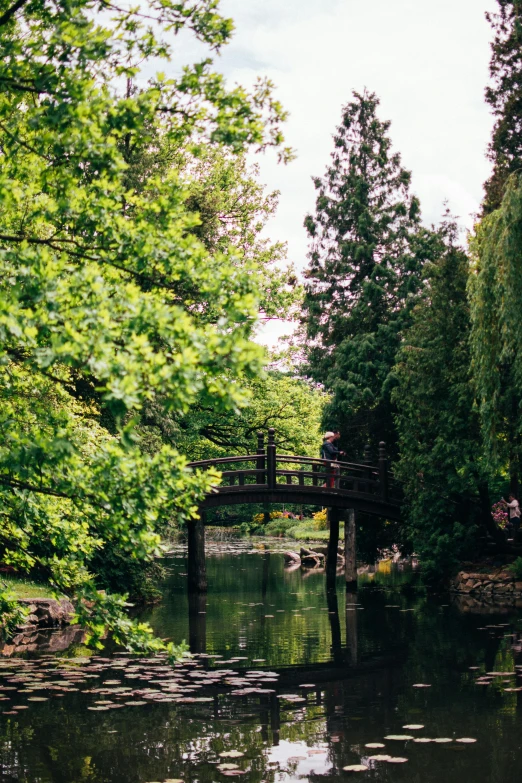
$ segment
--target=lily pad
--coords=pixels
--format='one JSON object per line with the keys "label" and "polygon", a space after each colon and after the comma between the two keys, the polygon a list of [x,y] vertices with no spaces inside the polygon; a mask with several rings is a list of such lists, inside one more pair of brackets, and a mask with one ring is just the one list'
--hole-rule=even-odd
{"label": "lily pad", "polygon": [[386,746],[382,743],[369,743],[365,744],[366,749],[367,748],[374,749],[384,748]]}
{"label": "lily pad", "polygon": [[398,735],[388,735],[384,738],[387,740],[406,741],[415,739],[414,738],[414,737],[410,735],[400,735],[396,734]]}
{"label": "lily pad", "polygon": [[229,751],[225,751],[220,753],[219,756],[223,758],[239,758],[244,756],[245,754],[242,752],[235,750],[231,750]]}
{"label": "lily pad", "polygon": [[403,726],[404,729],[411,730],[420,730],[424,728],[424,725],[420,724],[408,724]]}
{"label": "lily pad", "polygon": [[222,763],[217,766],[217,769],[221,771],[226,770],[238,769],[240,767],[236,764],[230,763]]}
{"label": "lily pad", "polygon": [[404,763],[408,761],[408,759],[404,757],[388,757],[387,760],[388,763]]}
{"label": "lily pad", "polygon": [[362,772],[370,770],[368,769],[370,768],[365,765],[361,764],[357,765],[351,765],[343,767],[343,771],[352,772]]}
{"label": "lily pad", "polygon": [[430,684],[422,683],[415,683],[417,684],[413,684],[412,687],[417,688],[428,688],[432,686]]}
{"label": "lily pad", "polygon": [[441,744],[446,743],[452,742],[453,741],[452,738],[443,737],[441,738],[437,738],[433,739],[433,742]]}
{"label": "lily pad", "polygon": [[391,759],[391,756],[382,754],[377,754],[379,755],[368,756],[369,760],[376,761],[387,761]]}
{"label": "lily pad", "polygon": [[454,741],[465,744],[472,744],[478,741],[474,738],[465,737],[463,738],[459,738]]}

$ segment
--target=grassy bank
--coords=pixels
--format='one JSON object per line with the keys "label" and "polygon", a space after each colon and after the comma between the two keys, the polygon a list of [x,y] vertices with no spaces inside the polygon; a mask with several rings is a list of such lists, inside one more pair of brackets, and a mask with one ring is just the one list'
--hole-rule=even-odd
{"label": "grassy bank", "polygon": [[[290,528],[286,531],[286,535],[294,540],[305,541],[328,541],[329,537],[329,530],[318,530],[313,521],[305,520]],[[344,523],[340,523],[339,535],[340,539],[344,537]]]}
{"label": "grassy bank", "polygon": [[18,599],[35,598],[53,598],[55,596],[51,588],[47,585],[35,582],[27,578],[9,575],[5,575],[0,578],[0,585],[5,585],[8,590]]}

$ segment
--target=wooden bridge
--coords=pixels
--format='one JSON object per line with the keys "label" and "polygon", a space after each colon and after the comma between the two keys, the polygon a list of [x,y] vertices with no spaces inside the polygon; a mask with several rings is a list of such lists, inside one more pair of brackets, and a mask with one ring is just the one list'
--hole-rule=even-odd
{"label": "wooden bridge", "polygon": [[340,519],[346,515],[345,542],[347,570],[347,582],[351,582],[355,567],[355,513],[362,512],[384,518],[396,520],[400,518],[401,493],[400,488],[390,472],[384,443],[380,443],[377,465],[372,464],[369,446],[365,450],[365,459],[362,464],[318,459],[277,453],[274,429],[269,429],[266,447],[263,433],[258,433],[258,447],[255,454],[219,458],[189,463],[189,467],[200,470],[215,469],[221,473],[221,483],[213,488],[200,507],[200,520],[188,524],[188,559],[189,589],[200,591],[206,589],[204,546],[205,509],[219,506],[250,503],[311,505],[327,508],[330,528],[329,553],[327,557],[327,572],[335,575]]}

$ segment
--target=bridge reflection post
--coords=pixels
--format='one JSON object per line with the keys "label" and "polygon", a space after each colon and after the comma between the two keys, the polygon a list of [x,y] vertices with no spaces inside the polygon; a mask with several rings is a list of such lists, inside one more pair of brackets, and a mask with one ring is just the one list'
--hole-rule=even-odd
{"label": "bridge reflection post", "polygon": [[345,566],[345,574],[346,588],[348,592],[355,592],[357,588],[356,546],[356,513],[354,509],[349,509],[346,516],[345,525],[345,540],[344,544]]}
{"label": "bridge reflection post", "polygon": [[347,590],[346,595],[345,614],[346,612],[346,643],[347,657],[350,664],[354,666],[358,664],[358,625],[357,594]]}
{"label": "bridge reflection post", "polygon": [[338,509],[334,508],[330,508],[327,512],[330,532],[327,551],[326,566],[327,590],[335,590],[339,537],[339,533],[340,513]]}
{"label": "bridge reflection post", "polygon": [[188,589],[189,593],[206,592],[207,588],[206,566],[205,553],[205,521],[204,512],[200,510],[198,518],[189,522],[187,526],[188,544],[188,560],[187,564],[188,584]]}
{"label": "bridge reflection post", "polygon": [[195,592],[188,595],[189,609],[189,649],[192,654],[197,654],[206,653],[206,618],[207,596],[205,592]]}
{"label": "bridge reflection post", "polygon": [[328,612],[331,634],[331,651],[334,662],[339,663],[343,660],[341,631],[337,595],[335,589],[327,589],[326,595],[327,599]]}

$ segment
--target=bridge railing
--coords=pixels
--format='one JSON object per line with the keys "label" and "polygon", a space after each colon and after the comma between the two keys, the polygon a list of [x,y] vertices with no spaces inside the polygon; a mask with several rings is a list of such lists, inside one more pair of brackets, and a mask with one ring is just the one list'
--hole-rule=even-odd
{"label": "bridge railing", "polygon": [[244,487],[259,487],[274,489],[291,486],[304,492],[311,488],[315,492],[328,494],[333,492],[363,495],[388,501],[399,497],[393,477],[389,471],[384,445],[380,445],[378,465],[372,465],[367,451],[365,462],[361,464],[339,461],[332,462],[311,457],[280,454],[276,453],[275,430],[269,429],[266,451],[264,447],[264,434],[258,433],[258,449],[256,454],[223,457],[189,463],[191,467],[198,469],[215,468],[221,472],[221,485],[215,489],[234,488],[239,492]]}

